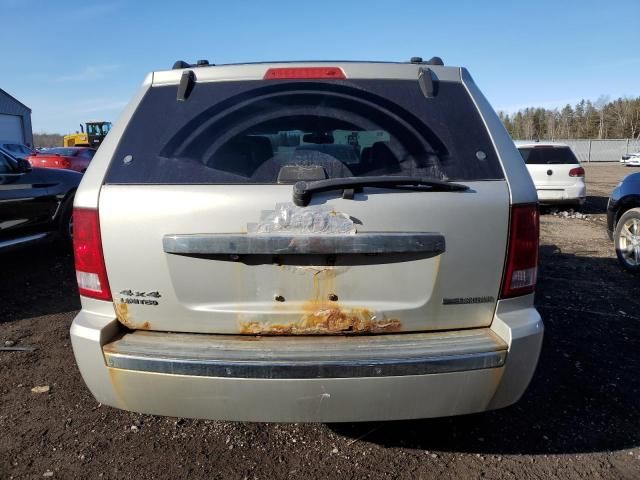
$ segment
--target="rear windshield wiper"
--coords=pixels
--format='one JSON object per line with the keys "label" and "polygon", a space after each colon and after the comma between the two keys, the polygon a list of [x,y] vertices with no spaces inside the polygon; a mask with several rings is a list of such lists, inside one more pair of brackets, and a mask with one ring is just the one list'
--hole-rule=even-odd
{"label": "rear windshield wiper", "polygon": [[368,177],[355,177],[335,178],[310,182],[300,181],[293,185],[293,202],[298,206],[307,206],[311,200],[314,193],[341,189],[346,191],[347,190],[359,189],[363,187],[373,187],[390,188],[408,186],[428,187],[428,191],[465,191],[470,188],[464,184],[452,183],[428,177],[394,176],[370,176]]}

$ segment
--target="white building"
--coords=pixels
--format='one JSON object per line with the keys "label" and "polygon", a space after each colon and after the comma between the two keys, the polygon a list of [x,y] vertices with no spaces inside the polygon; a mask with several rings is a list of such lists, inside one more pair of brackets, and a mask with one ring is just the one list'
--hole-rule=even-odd
{"label": "white building", "polygon": [[0,88],[0,142],[5,141],[20,143],[33,147],[33,138],[31,120],[31,109]]}

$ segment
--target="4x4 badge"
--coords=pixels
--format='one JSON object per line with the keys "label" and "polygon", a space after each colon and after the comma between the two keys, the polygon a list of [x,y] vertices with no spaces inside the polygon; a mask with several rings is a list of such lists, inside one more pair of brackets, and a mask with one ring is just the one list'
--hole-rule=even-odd
{"label": "4x4 badge", "polygon": [[161,298],[161,294],[157,291],[145,292],[129,290],[123,290],[118,293],[123,296],[136,297],[144,297]]}
{"label": "4x4 badge", "polygon": [[125,289],[120,291],[119,293],[121,297],[120,300],[121,303],[126,304],[149,305],[154,306],[160,305],[158,301],[152,299],[157,299],[161,298],[161,294],[157,291],[152,291],[148,292]]}

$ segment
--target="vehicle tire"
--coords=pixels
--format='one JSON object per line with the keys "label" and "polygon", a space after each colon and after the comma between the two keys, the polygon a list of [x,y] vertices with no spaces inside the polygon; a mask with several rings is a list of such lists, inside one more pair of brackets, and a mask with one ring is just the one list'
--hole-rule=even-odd
{"label": "vehicle tire", "polygon": [[59,219],[58,230],[59,238],[62,245],[69,248],[72,244],[73,238],[73,196],[65,200],[65,201],[61,207],[61,214]]}
{"label": "vehicle tire", "polygon": [[625,212],[618,221],[614,233],[614,239],[617,257],[622,266],[627,270],[634,273],[640,273],[640,208],[634,208]]}

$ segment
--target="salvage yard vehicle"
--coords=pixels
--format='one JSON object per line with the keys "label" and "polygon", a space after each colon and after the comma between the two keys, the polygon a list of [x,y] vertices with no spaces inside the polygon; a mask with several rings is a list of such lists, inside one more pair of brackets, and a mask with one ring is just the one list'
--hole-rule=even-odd
{"label": "salvage yard vehicle", "polygon": [[82,147],[55,147],[43,152],[36,152],[27,158],[30,164],[35,167],[46,168],[68,169],[83,173],[87,168],[92,159],[95,154],[96,150],[92,148]]}
{"label": "salvage yard vehicle", "polygon": [[640,166],[640,152],[633,152],[631,153],[623,154],[621,157],[620,162],[626,166]]}
{"label": "salvage yard vehicle", "polygon": [[35,152],[35,151],[27,146],[20,143],[16,143],[15,141],[0,141],[0,149],[8,153],[17,159],[26,159]]}
{"label": "salvage yard vehicle", "polygon": [[640,173],[635,173],[625,177],[612,192],[609,199],[607,209],[607,227],[610,238],[614,241],[617,257],[621,265],[629,271],[640,274]]}
{"label": "salvage yard vehicle", "polygon": [[85,383],[100,403],[128,410],[171,416],[252,421],[299,422],[369,421],[459,415],[505,407],[519,400],[536,369],[544,326],[533,304],[537,267],[539,222],[536,190],[513,141],[465,68],[446,66],[436,57],[426,62],[417,57],[406,63],[358,62],[303,62],[218,65],[176,63],[173,70],[152,72],[103,143],[82,180],[74,205],[74,243],[77,277],[82,306],[70,329],[74,355]]}
{"label": "salvage yard vehicle", "polygon": [[27,160],[15,158],[8,152],[0,148],[0,253],[19,247],[55,238],[61,239],[65,244],[70,244],[73,232],[72,217],[73,197],[82,177],[79,173],[67,171],[32,168]]}
{"label": "salvage yard vehicle", "polygon": [[554,142],[527,142],[517,141],[516,145],[534,182],[540,204],[548,205],[567,204],[578,206],[584,204],[586,197],[585,171],[571,149],[568,145]]}
{"label": "salvage yard vehicle", "polygon": [[80,124],[80,128],[81,132],[77,132],[63,136],[63,147],[87,147],[98,148],[105,138],[111,129],[113,123],[104,121],[92,121],[86,123],[86,133],[84,125]]}

